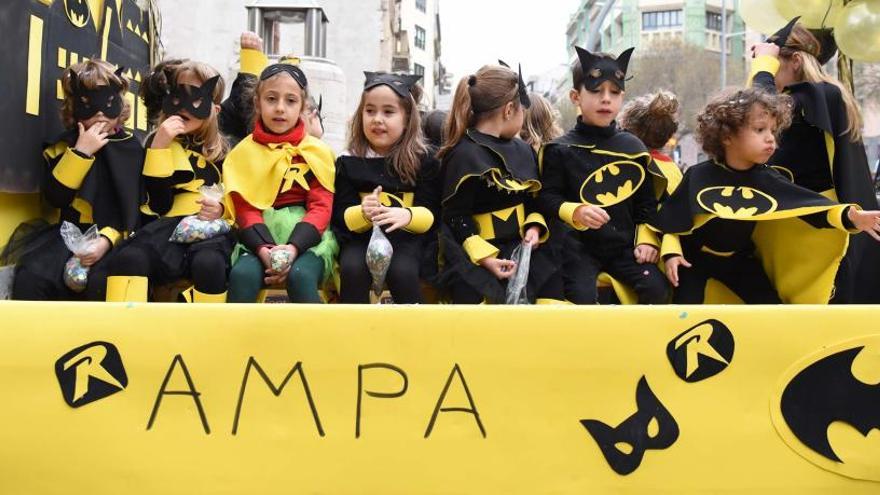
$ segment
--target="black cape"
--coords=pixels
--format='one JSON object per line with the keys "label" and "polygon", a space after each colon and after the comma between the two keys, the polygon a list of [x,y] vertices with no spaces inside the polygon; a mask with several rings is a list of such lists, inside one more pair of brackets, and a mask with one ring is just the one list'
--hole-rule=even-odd
{"label": "black cape", "polygon": [[754,229],[750,231],[757,255],[784,302],[825,304],[831,296],[838,266],[847,246],[849,236],[842,218],[847,207],[791,182],[770,166],[760,165],[748,171],[737,171],[712,161],[707,161],[689,168],[675,192],[662,204],[652,227],[659,231],[670,234],[689,235],[713,219],[755,223]]}

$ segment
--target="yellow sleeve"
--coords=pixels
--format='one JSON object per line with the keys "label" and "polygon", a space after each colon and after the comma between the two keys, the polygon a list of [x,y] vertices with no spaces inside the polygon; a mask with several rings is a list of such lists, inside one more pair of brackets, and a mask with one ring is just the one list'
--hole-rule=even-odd
{"label": "yellow sleeve", "polygon": [[658,234],[645,224],[638,224],[635,242],[636,246],[643,244],[651,245],[656,248],[661,248],[661,243]]}
{"label": "yellow sleeve", "polygon": [[353,232],[358,233],[364,233],[372,227],[372,223],[366,219],[360,205],[355,205],[347,208],[344,212],[344,220],[347,228]]}
{"label": "yellow sleeve", "polygon": [[529,213],[524,222],[524,228],[527,228],[531,225],[538,225],[542,227],[542,232],[539,238],[539,243],[545,243],[549,238],[550,232],[543,215],[537,212]]}
{"label": "yellow sleeve", "polygon": [[261,51],[253,49],[243,48],[240,53],[240,72],[243,73],[258,76],[268,64],[268,57]]}
{"label": "yellow sleeve", "polygon": [[679,236],[675,234],[664,234],[662,238],[660,253],[662,259],[673,256],[682,256],[683,254],[682,248],[680,242]]}
{"label": "yellow sleeve", "polygon": [[90,158],[84,158],[75,153],[72,149],[67,149],[56,166],[54,168],[52,172],[53,176],[62,184],[67,187],[74,190],[78,190],[91,167],[94,162],[94,157]]}
{"label": "yellow sleeve", "polygon": [[403,228],[406,231],[415,234],[421,234],[427,232],[433,224],[434,220],[434,215],[428,208],[419,206],[419,207],[406,208],[411,212],[411,219],[409,224]]}
{"label": "yellow sleeve", "polygon": [[110,241],[114,247],[122,237],[120,232],[115,229],[111,227],[105,227],[101,229],[100,228],[99,233]]}
{"label": "yellow sleeve", "polygon": [[500,250],[490,243],[477,235],[473,235],[464,240],[463,247],[473,264],[479,264],[479,261],[488,257],[496,257],[500,252]]}
{"label": "yellow sleeve", "polygon": [[763,55],[754,59],[752,63],[750,72],[747,83],[747,86],[751,86],[754,77],[760,72],[768,72],[775,76],[780,66],[779,60],[775,57],[767,55]]}
{"label": "yellow sleeve", "polygon": [[172,156],[171,148],[147,148],[146,153],[143,171],[144,176],[159,178],[167,178],[174,174],[174,166]]}
{"label": "yellow sleeve", "polygon": [[847,214],[850,207],[860,211],[861,209],[857,204],[842,204],[827,211],[826,217],[828,223],[836,229],[855,234],[861,232],[856,228],[847,228],[844,219]]}
{"label": "yellow sleeve", "polygon": [[559,209],[559,218],[576,230],[583,231],[588,229],[588,227],[579,223],[574,220],[574,215],[577,208],[582,205],[582,203],[570,202],[564,202]]}

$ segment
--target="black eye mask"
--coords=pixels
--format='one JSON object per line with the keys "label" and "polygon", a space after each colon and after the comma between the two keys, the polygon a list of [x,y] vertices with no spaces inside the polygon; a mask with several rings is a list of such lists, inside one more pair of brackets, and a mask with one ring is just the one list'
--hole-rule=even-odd
{"label": "black eye mask", "polygon": [[[101,112],[106,117],[112,119],[119,117],[122,111],[122,104],[121,87],[112,83],[108,85],[98,86],[92,89],[85,88],[81,83],[75,71],[70,70],[70,79],[73,92],[73,117],[79,121],[86,120]],[[121,78],[122,66],[114,73]]]}
{"label": "black eye mask", "polygon": [[413,86],[423,77],[419,75],[398,74],[371,72],[364,72],[365,77],[364,92],[381,85],[386,85],[402,98],[406,98],[411,94]]}
{"label": "black eye mask", "polygon": [[621,90],[625,90],[626,73],[631,56],[635,48],[630,48],[624,51],[615,59],[595,55],[584,49],[576,46],[575,47],[584,76],[584,86],[589,90],[593,90],[597,88],[605,81],[610,81]]}
{"label": "black eye mask", "polygon": [[170,88],[168,94],[164,97],[162,109],[165,114],[169,116],[178,114],[184,110],[197,119],[207,119],[211,114],[213,102],[213,93],[221,76],[217,75],[207,80],[199,87],[188,85],[176,85]]}

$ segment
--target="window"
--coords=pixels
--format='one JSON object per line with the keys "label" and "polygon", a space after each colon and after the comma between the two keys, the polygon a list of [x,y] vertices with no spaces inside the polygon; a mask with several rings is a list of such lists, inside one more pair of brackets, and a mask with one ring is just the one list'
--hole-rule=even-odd
{"label": "window", "polygon": [[414,64],[414,69],[413,71],[414,75],[423,76],[424,76],[425,70],[424,66],[421,65],[417,63]]}
{"label": "window", "polygon": [[722,29],[722,18],[721,13],[710,12],[706,11],[706,29],[720,32]]}
{"label": "window", "polygon": [[414,42],[416,47],[424,50],[426,45],[426,33],[425,29],[417,25],[415,28],[416,29],[415,38]]}
{"label": "window", "polygon": [[646,31],[650,30],[667,29],[681,27],[682,23],[682,10],[668,10],[664,11],[658,11],[642,12],[642,30]]}
{"label": "window", "polygon": [[417,9],[422,12],[426,12],[426,0],[415,0],[415,4]]}

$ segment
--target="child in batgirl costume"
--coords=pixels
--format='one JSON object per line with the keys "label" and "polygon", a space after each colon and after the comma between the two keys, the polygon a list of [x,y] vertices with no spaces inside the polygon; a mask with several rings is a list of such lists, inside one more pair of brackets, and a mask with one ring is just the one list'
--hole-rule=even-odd
{"label": "child in batgirl costume", "polygon": [[[752,85],[769,91],[787,93],[794,102],[792,125],[782,133],[777,151],[767,162],[796,184],[824,195],[835,201],[857,204],[864,209],[878,209],[877,200],[872,187],[865,149],[860,136],[862,118],[856,100],[847,87],[825,72],[822,66],[837,52],[833,36],[812,32],[799,24],[796,17],[781,30],[753,48],[755,57],[750,78]],[[835,285],[834,303],[863,302],[880,303],[880,278],[876,275],[880,267],[880,248],[867,234],[852,236],[847,253],[841,265]]]}
{"label": "child in batgirl costume", "polygon": [[[133,135],[123,130],[122,125],[130,111],[124,97],[129,83],[121,76],[122,68],[115,71],[112,65],[101,60],[94,59],[71,67],[62,76],[62,87],[65,98],[62,107],[62,117],[67,130],[43,150],[47,168],[42,187],[43,196],[59,213],[58,223],[34,230],[20,238],[17,232],[5,250],[16,265],[12,299],[39,300],[72,300],[76,299],[103,300],[107,261],[111,249],[138,226],[141,195],[141,174],[143,166],[143,147]],[[60,235],[61,221],[71,222],[83,231],[94,225],[99,229],[100,236],[88,254],[78,256],[81,265],[90,268],[84,291],[77,293],[65,284],[63,276],[66,262],[73,256]]]}
{"label": "child in batgirl costume", "polygon": [[633,49],[628,49],[615,58],[609,55],[591,53],[577,46],[578,60],[573,69],[573,86],[570,97],[582,112],[575,127],[561,137],[544,146],[540,155],[542,189],[538,197],[545,215],[557,215],[566,225],[564,268],[566,297],[575,304],[595,304],[597,300],[597,278],[602,271],[608,273],[619,287],[618,296],[627,303],[625,287],[633,290],[640,304],[658,304],[668,302],[669,288],[657,264],[661,240],[647,226],[654,218],[657,208],[657,194],[666,191],[667,180],[641,141],[630,133],[619,129],[615,121],[622,104],[627,68]]}
{"label": "child in batgirl costume", "polygon": [[532,249],[526,291],[529,300],[544,303],[562,302],[563,290],[559,269],[545,243],[551,235],[544,217],[538,210],[534,195],[541,188],[534,149],[518,137],[529,101],[521,75],[504,66],[484,66],[475,74],[462,79],[456,90],[447,128],[448,142],[440,152],[443,175],[441,245],[444,263],[440,276],[440,285],[449,292],[454,303],[478,304],[482,302],[503,303],[508,282],[519,269],[510,257],[516,246],[525,245]]}
{"label": "child in batgirl costume", "polygon": [[228,147],[217,128],[218,104],[223,93],[223,81],[214,69],[202,63],[189,61],[175,66],[166,66],[150,75],[149,79],[161,79],[165,83],[156,85],[148,81],[147,87],[161,87],[163,93],[159,127],[148,139],[144,171],[147,201],[141,210],[152,220],[133,234],[113,257],[107,282],[107,301],[147,301],[149,284],[158,285],[171,283],[181,279],[191,279],[194,285],[183,294],[191,302],[225,302],[229,260],[234,240],[228,231],[191,243],[175,242],[170,239],[184,218],[193,215],[204,221],[231,220],[222,202],[203,197],[200,187],[220,184],[222,163]]}
{"label": "child in batgirl costume", "polygon": [[320,303],[319,287],[332,276],[338,245],[329,227],[332,212],[335,169],[333,152],[327,145],[307,133],[302,112],[308,96],[308,82],[300,67],[284,63],[267,66],[261,73],[253,95],[255,114],[254,130],[231,151],[225,163],[224,179],[228,205],[233,209],[239,232],[239,243],[234,254],[230,280],[229,302],[255,302],[261,289],[278,284],[285,285],[291,302]]}
{"label": "child in batgirl costume", "polygon": [[422,141],[418,103],[422,92],[417,83],[421,76],[367,72],[361,102],[352,120],[349,136],[349,153],[337,158],[336,169],[333,228],[340,245],[340,303],[369,303],[371,276],[365,258],[374,223],[383,229],[394,250],[386,278],[394,303],[422,303],[420,272],[434,273],[437,253],[430,248],[432,236],[436,239],[435,219],[439,219],[441,178],[434,150],[428,148]]}
{"label": "child in batgirl costume", "polygon": [[[695,165],[687,170],[680,185],[662,205],[652,226],[665,234],[663,254],[668,278],[674,287],[674,302],[692,304],[717,301],[706,300],[706,282],[710,277],[720,281],[746,303],[828,303],[837,270],[851,232],[863,231],[880,241],[880,211],[862,211],[858,205],[836,203],[822,195],[796,185],[766,163],[776,149],[776,134],[790,124],[789,97],[751,88],[715,98],[698,117],[697,136],[711,160]],[[779,228],[787,234],[783,240],[774,234]],[[836,233],[832,238],[823,232]]]}

